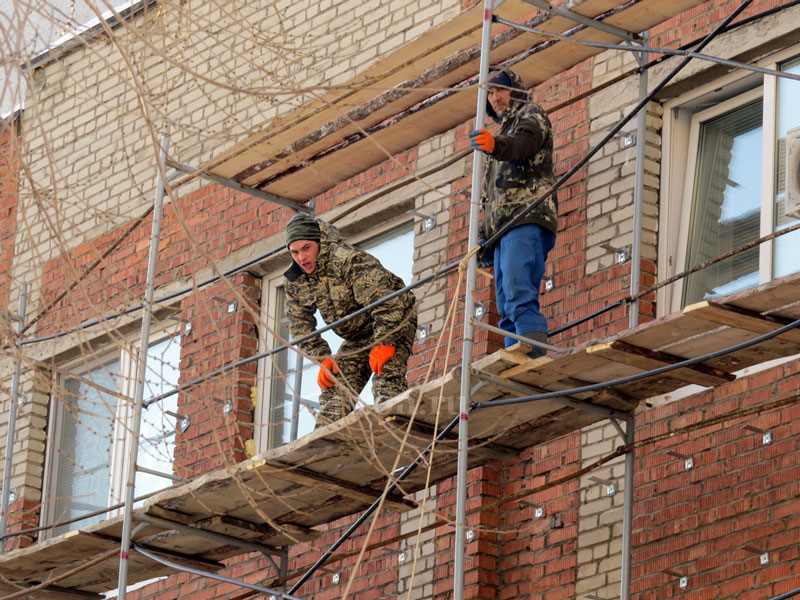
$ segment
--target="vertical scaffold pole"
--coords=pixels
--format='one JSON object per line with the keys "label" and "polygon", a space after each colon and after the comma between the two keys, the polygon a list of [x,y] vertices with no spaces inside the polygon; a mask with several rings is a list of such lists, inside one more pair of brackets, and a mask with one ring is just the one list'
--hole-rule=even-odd
{"label": "vertical scaffold pole", "polygon": [[[633,510],[634,496],[634,484],[635,450],[632,448],[625,453],[624,493],[621,571],[621,583],[620,600],[630,600],[631,594],[632,529]],[[625,439],[625,444],[631,447],[635,440],[635,419],[633,414],[626,420]]]}
{"label": "vertical scaffold pole", "polygon": [[[0,503],[0,536],[6,535],[7,518],[10,496],[10,483],[13,466],[13,450],[15,439],[17,416],[17,404],[19,396],[19,383],[21,371],[21,357],[17,340],[14,340],[17,354],[12,375],[7,431],[6,446],[2,484],[2,499]],[[21,332],[24,325],[27,297],[27,285],[23,283],[20,289],[16,326],[17,333]],[[3,539],[0,543],[0,553],[4,552],[5,542]]]}
{"label": "vertical scaffold pole", "polygon": [[303,355],[299,352],[296,353],[295,371],[293,381],[293,398],[291,412],[290,441],[294,441],[298,439],[299,423],[300,400],[302,389]]}
{"label": "vertical scaffold pole", "polygon": [[[472,322],[474,307],[474,295],[476,283],[476,255],[469,257],[466,279],[462,360],[460,391],[457,473],[454,580],[453,600],[464,600],[464,572],[465,550],[468,449],[468,413],[470,397],[470,384],[469,367],[472,362],[474,333]],[[484,128],[486,111],[487,93],[485,84],[488,74],[490,55],[492,17],[495,4],[495,0],[484,0],[478,95],[476,115],[476,129]],[[478,225],[480,201],[482,192],[482,153],[476,149],[473,154],[469,227],[467,248],[473,248],[478,243]]]}
{"label": "vertical scaffold pole", "polygon": [[165,192],[164,174],[169,140],[167,131],[162,137],[156,181],[156,187],[146,283],[144,307],[141,328],[140,343],[137,356],[137,365],[134,396],[134,415],[129,431],[130,435],[121,545],[118,584],[118,600],[126,600],[129,552],[131,545],[131,533],[132,515],[135,493],[136,465],[139,446],[140,423],[142,415],[144,390],[146,378],[146,363],[153,307],[155,279],[161,230],[162,209]]}
{"label": "vertical scaffold pole", "polygon": [[[635,297],[640,291],[641,255],[643,219],[644,189],[644,172],[646,153],[646,134],[647,106],[643,105],[637,116],[635,177],[634,192],[634,205],[631,260],[630,295]],[[648,95],[648,69],[642,69],[639,76],[638,101],[642,102]],[[632,301],[629,310],[629,328],[635,328],[639,322],[639,299]],[[647,54],[642,52],[635,54],[638,64],[643,67],[647,61]],[[649,45],[649,36],[645,32],[642,45]]]}

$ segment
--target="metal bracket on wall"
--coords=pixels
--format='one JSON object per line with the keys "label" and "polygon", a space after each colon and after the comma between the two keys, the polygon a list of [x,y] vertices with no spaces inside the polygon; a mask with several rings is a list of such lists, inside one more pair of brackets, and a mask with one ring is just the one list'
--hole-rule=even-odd
{"label": "metal bracket on wall", "polygon": [[436,225],[436,219],[433,213],[427,215],[412,209],[407,211],[406,210],[406,214],[410,214],[419,218],[423,220],[423,228],[425,232],[431,231]]}

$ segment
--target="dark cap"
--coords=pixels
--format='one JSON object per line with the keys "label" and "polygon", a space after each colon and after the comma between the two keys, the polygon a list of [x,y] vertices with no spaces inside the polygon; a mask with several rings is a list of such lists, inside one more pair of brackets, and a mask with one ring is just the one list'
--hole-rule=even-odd
{"label": "dark cap", "polygon": [[505,70],[495,71],[493,75],[491,73],[487,83],[487,87],[496,87],[513,88],[514,86],[508,74]]}
{"label": "dark cap", "polygon": [[285,232],[286,238],[286,245],[287,247],[292,243],[299,240],[307,240],[320,242],[321,238],[321,230],[316,220],[312,217],[303,213],[297,213],[291,219],[287,225]]}

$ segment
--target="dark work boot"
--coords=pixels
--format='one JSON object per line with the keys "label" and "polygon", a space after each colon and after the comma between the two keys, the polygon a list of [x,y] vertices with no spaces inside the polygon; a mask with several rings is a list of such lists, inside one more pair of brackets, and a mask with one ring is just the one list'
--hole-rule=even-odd
{"label": "dark work boot", "polygon": [[[546,343],[548,338],[547,332],[541,331],[526,332],[528,333],[518,334],[524,337],[539,342]],[[543,348],[538,346],[532,346],[531,350],[525,355],[529,358],[534,359],[546,355],[547,351]]]}

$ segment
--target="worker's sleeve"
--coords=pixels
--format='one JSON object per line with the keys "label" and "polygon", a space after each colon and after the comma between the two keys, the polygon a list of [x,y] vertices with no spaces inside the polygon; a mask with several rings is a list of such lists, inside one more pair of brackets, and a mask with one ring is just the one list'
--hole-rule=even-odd
{"label": "worker's sleeve", "polygon": [[[359,305],[366,306],[404,286],[401,279],[387,270],[377,259],[365,252],[359,251],[350,256],[346,262],[346,277],[352,282],[354,298]],[[399,342],[402,327],[408,319],[415,314],[415,298],[413,292],[407,291],[373,308],[370,313],[373,321],[373,340],[377,343],[396,346]]]}
{"label": "worker's sleeve", "polygon": [[[285,280],[286,303],[285,314],[289,321],[290,334],[292,341],[317,330],[317,323],[315,315],[316,309],[311,300],[312,296],[304,292],[303,287]],[[321,336],[317,335],[299,344],[299,346],[304,352],[313,357],[331,356],[331,350],[329,345]]]}
{"label": "worker's sleeve", "polygon": [[542,110],[526,110],[518,125],[510,135],[495,135],[495,147],[491,157],[503,161],[530,158],[534,157],[541,148],[545,140],[551,133],[551,125],[547,117]]}

